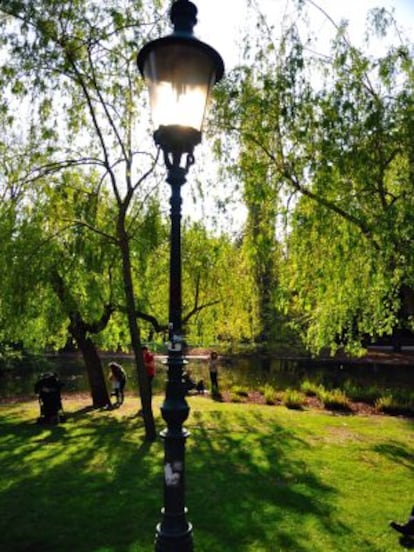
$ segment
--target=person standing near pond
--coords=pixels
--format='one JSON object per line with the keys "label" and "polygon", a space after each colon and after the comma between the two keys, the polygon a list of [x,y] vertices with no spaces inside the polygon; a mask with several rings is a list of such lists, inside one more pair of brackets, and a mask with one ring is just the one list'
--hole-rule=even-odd
{"label": "person standing near pond", "polygon": [[155,374],[155,360],[154,355],[147,346],[142,346],[143,359],[149,383],[150,394],[152,398],[152,384]]}
{"label": "person standing near pond", "polygon": [[217,352],[213,351],[210,353],[209,364],[209,369],[211,385],[211,391],[213,395],[217,395],[219,393],[218,380],[218,357]]}
{"label": "person standing near pond", "polygon": [[109,379],[112,384],[112,391],[111,395],[116,395],[116,406],[120,406],[124,401],[124,390],[126,383],[126,373],[122,366],[114,361],[109,364],[110,373],[109,371]]}

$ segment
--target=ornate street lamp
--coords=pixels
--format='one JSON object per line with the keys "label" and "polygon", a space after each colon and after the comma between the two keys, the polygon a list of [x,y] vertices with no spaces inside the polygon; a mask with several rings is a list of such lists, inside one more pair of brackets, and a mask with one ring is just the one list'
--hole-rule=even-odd
{"label": "ornate street lamp", "polygon": [[185,441],[189,434],[182,426],[189,414],[189,407],[185,399],[185,388],[183,382],[183,368],[186,362],[183,355],[181,273],[181,187],[186,181],[186,176],[190,167],[194,163],[193,148],[200,143],[203,120],[210,92],[214,84],[222,78],[224,71],[223,60],[214,49],[194,37],[193,29],[197,21],[197,7],[188,0],[176,0],[171,7],[170,17],[175,30],[172,34],[146,44],[138,54],[138,67],[148,86],[149,91],[155,142],[162,150],[167,170],[167,181],[171,187],[171,204],[169,320],[168,376],[165,399],[161,411],[167,427],[161,434],[165,448],[164,471],[164,498],[163,517],[156,530],[155,552],[191,552],[193,548],[192,525],[186,520],[185,493]]}

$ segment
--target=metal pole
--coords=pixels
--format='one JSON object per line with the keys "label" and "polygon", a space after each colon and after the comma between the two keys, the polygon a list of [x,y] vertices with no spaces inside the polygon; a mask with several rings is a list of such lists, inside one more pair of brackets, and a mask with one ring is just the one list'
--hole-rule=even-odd
{"label": "metal pole", "polygon": [[171,210],[170,217],[171,223],[170,246],[169,346],[167,363],[168,375],[165,399],[160,411],[168,427],[160,433],[164,441],[164,506],[162,510],[162,520],[156,527],[155,552],[193,552],[192,524],[186,520],[185,493],[185,442],[190,433],[182,427],[189,414],[190,409],[185,399],[185,388],[183,382],[183,368],[186,362],[183,356],[181,272],[181,187],[185,182],[188,169],[193,160],[193,156],[188,156],[185,169],[180,166],[181,154],[168,154],[163,152],[168,172],[167,181],[171,187]]}

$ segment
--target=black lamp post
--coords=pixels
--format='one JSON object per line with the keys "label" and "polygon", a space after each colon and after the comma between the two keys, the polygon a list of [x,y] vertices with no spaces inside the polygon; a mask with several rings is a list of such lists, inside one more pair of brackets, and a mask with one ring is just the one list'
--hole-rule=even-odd
{"label": "black lamp post", "polygon": [[181,273],[181,186],[185,183],[188,170],[194,162],[193,148],[201,142],[201,131],[208,98],[213,85],[221,79],[224,73],[224,66],[220,55],[212,48],[194,37],[193,28],[197,21],[197,7],[188,0],[176,0],[172,5],[170,17],[175,29],[172,34],[146,44],[138,54],[138,67],[149,88],[155,142],[162,150],[168,173],[167,181],[171,187],[171,206],[169,320],[168,378],[165,398],[161,411],[168,427],[161,433],[165,448],[164,471],[164,506],[162,510],[163,517],[156,530],[155,552],[191,552],[193,548],[192,525],[186,520],[185,493],[185,441],[189,434],[182,426],[189,414],[189,407],[185,399],[185,388],[183,382],[183,368],[186,362],[183,355]]}

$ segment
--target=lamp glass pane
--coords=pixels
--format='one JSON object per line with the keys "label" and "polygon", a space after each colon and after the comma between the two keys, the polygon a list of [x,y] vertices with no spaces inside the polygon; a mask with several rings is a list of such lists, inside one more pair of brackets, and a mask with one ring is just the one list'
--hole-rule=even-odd
{"label": "lamp glass pane", "polygon": [[215,81],[215,67],[214,62],[206,52],[199,48],[192,45],[178,43],[159,46],[149,53],[144,69],[149,90],[153,124],[155,129],[162,125],[178,125],[190,127],[201,131],[206,106],[210,90]]}

